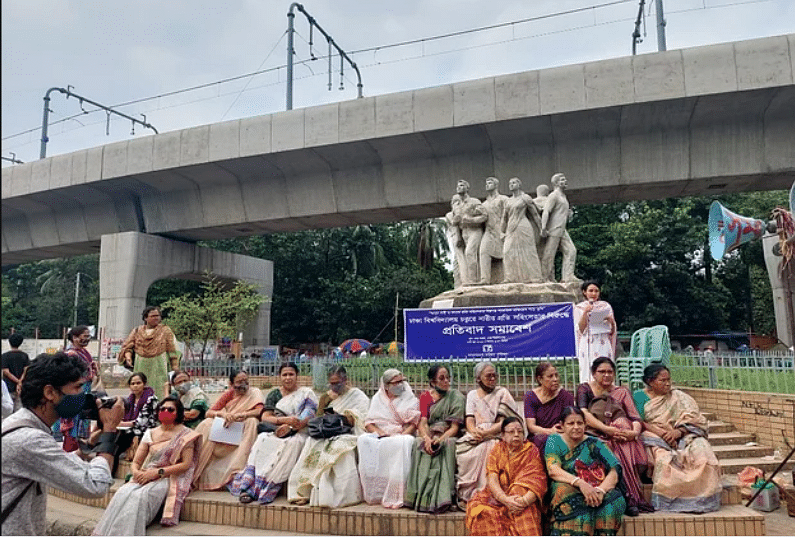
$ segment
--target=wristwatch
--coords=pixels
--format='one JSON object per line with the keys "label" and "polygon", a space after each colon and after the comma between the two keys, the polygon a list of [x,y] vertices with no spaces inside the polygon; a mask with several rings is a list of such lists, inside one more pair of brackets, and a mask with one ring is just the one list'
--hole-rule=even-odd
{"label": "wristwatch", "polygon": [[159,470],[158,468],[158,474],[160,478],[163,478],[165,476],[165,472],[164,468],[160,468]]}

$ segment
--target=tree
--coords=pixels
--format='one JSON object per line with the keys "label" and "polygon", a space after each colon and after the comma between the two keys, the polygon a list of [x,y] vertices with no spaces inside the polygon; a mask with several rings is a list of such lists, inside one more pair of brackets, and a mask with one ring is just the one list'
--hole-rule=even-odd
{"label": "tree", "polygon": [[202,364],[209,341],[224,337],[234,337],[253,317],[265,299],[262,295],[258,294],[254,286],[246,282],[238,281],[231,285],[224,283],[217,277],[207,273],[202,284],[202,293],[197,297],[187,294],[170,298],[161,305],[170,326],[178,339],[184,340],[189,346],[194,340],[202,343],[202,351],[200,357]]}

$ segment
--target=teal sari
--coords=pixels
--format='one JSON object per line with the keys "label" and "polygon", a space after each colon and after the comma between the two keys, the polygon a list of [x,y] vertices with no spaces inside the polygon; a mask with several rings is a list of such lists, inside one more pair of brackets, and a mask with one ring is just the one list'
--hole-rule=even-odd
{"label": "teal sari", "polygon": [[[591,507],[587,505],[581,491],[567,483],[553,480],[550,487],[551,497],[550,509],[552,518],[550,535],[616,535],[621,525],[622,517],[626,508],[626,501],[617,487],[608,491],[599,507]],[[604,443],[593,437],[587,436],[574,448],[570,450],[561,435],[555,434],[548,437],[545,449],[545,457],[548,471],[551,465],[556,465],[565,471],[582,479],[592,485],[596,485],[614,468],[621,478],[621,464]]]}

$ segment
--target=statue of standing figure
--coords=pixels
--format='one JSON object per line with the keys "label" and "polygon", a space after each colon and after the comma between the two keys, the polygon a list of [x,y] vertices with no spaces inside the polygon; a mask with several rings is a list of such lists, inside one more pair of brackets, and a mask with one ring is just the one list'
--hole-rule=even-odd
{"label": "statue of standing figure", "polygon": [[454,253],[454,287],[477,284],[554,282],[554,260],[558,250],[563,254],[562,269],[562,282],[576,281],[574,274],[576,249],[566,229],[571,212],[565,193],[566,179],[564,174],[556,173],[551,180],[554,189],[551,194],[547,185],[538,185],[536,198],[524,192],[520,178],[511,178],[509,184],[510,196],[499,194],[497,177],[488,177],[485,182],[486,197],[481,201],[469,195],[470,184],[464,180],[458,180],[456,188],[457,194],[451,198],[451,211],[445,215],[448,241]]}
{"label": "statue of standing figure", "polygon": [[483,232],[482,221],[477,220],[478,214],[476,207],[481,204],[479,200],[469,196],[470,183],[462,179],[457,182],[457,196],[451,200],[451,216],[447,219],[449,230],[458,231],[459,238],[455,249],[455,259],[459,269],[460,285],[469,285],[479,283],[479,251]]}
{"label": "statue of standing figure", "polygon": [[568,220],[572,212],[565,194],[567,183],[564,173],[555,173],[551,179],[553,190],[543,203],[542,215],[540,224],[543,249],[541,261],[545,281],[554,283],[554,260],[559,248],[562,254],[562,282],[570,282],[578,280],[573,273],[576,259],[576,249],[566,229]]}

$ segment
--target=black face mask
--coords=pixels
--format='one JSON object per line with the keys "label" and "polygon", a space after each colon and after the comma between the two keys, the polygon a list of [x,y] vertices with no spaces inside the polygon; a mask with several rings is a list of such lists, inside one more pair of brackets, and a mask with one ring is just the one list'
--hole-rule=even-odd
{"label": "black face mask", "polygon": [[496,388],[490,387],[488,387],[485,385],[479,380],[478,379],[478,384],[482,390],[488,394],[490,394]]}

